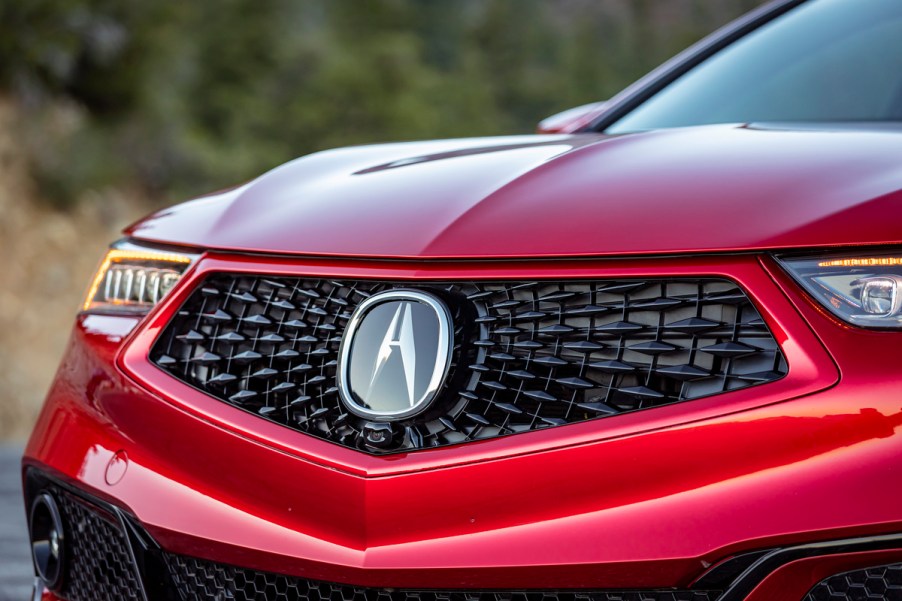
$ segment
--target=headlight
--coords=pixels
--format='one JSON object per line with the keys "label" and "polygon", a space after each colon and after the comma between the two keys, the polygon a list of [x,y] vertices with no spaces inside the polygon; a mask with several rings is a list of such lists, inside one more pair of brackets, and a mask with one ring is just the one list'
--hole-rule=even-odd
{"label": "headlight", "polygon": [[861,327],[872,328],[902,328],[902,252],[891,254],[856,254],[850,253],[800,257],[783,257],[779,259],[795,279],[822,304],[833,313],[848,323]]}
{"label": "headlight", "polygon": [[145,314],[172,289],[197,256],[193,255],[142,247],[127,243],[117,243],[108,251],[93,279],[82,308],[84,311],[114,313]]}

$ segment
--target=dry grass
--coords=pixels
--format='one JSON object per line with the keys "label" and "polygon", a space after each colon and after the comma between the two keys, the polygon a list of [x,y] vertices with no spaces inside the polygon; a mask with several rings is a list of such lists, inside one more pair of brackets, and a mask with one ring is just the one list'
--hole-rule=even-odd
{"label": "dry grass", "polygon": [[122,227],[146,211],[145,205],[124,194],[113,192],[92,192],[71,212],[56,211],[36,199],[19,150],[22,146],[16,135],[17,110],[10,102],[0,99],[0,440],[24,439],[36,417],[61,355],[87,282],[105,247],[118,236]]}

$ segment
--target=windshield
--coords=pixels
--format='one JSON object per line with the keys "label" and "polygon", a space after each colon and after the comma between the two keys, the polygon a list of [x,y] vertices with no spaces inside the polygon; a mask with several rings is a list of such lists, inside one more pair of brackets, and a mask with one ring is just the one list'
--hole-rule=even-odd
{"label": "windshield", "polygon": [[902,0],[810,0],[745,36],[692,69],[605,130],[608,134],[717,123],[902,121]]}

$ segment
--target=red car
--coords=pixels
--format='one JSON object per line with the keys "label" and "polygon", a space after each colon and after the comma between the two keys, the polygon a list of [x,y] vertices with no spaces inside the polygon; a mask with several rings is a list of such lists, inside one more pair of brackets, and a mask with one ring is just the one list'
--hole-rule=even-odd
{"label": "red car", "polygon": [[100,265],[25,456],[23,473],[36,568],[35,600],[459,601],[768,601],[902,599],[902,109],[902,4],[897,0],[781,0],[754,12],[692,48],[611,100],[545,121],[546,135],[392,144],[323,152],[291,162],[247,184],[157,213],[129,228]]}

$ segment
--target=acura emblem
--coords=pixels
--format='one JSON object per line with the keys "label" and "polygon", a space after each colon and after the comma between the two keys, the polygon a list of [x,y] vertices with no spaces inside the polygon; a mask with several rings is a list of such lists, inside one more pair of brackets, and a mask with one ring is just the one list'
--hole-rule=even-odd
{"label": "acura emblem", "polygon": [[424,411],[434,400],[442,385],[449,369],[452,345],[452,319],[443,301],[427,293],[409,290],[400,290],[375,294],[360,304],[351,317],[339,351],[338,386],[341,399],[350,411],[360,416],[377,421],[386,421],[406,418]]}

